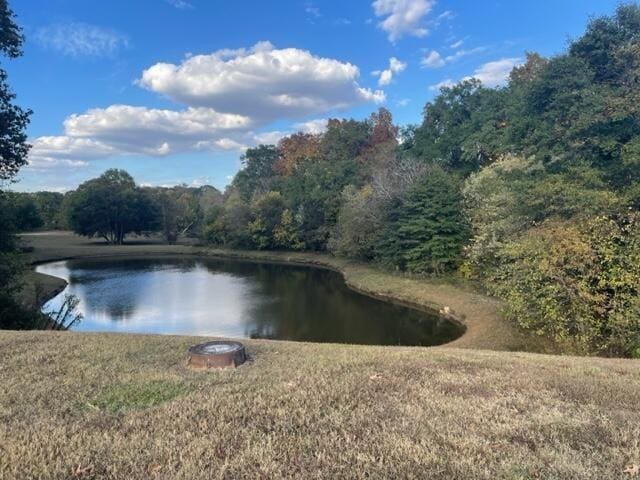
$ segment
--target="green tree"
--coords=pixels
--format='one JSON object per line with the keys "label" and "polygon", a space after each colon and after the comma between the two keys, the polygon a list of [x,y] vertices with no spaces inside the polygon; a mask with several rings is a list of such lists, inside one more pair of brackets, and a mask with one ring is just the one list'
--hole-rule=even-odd
{"label": "green tree", "polygon": [[460,183],[455,177],[438,167],[431,167],[407,190],[405,198],[398,201],[393,209],[381,241],[380,252],[382,259],[392,263],[401,268],[416,273],[441,274],[456,268],[460,262],[462,249],[468,238],[468,227],[462,212],[462,196],[460,190]]}
{"label": "green tree", "polygon": [[569,219],[575,216],[585,216],[615,212],[623,205],[618,195],[611,191],[597,170],[585,167],[570,168],[565,172],[551,172],[542,161],[514,156],[506,156],[491,165],[472,175],[466,180],[463,190],[465,214],[472,228],[473,236],[467,248],[467,259],[474,275],[481,277],[498,265],[504,244],[520,233],[541,223],[550,218]]}
{"label": "green tree", "polygon": [[250,202],[255,194],[261,194],[265,193],[269,190],[273,175],[275,175],[274,168],[279,156],[278,151],[274,145],[261,145],[257,147],[248,149],[241,158],[242,168],[236,175],[233,180],[232,184],[234,188],[245,202]]}
{"label": "green tree", "polygon": [[81,184],[68,200],[67,211],[68,223],[76,233],[89,237],[96,236],[104,238],[108,243],[117,244],[122,244],[126,235],[132,232],[139,233],[156,229],[158,225],[158,211],[149,194],[136,187],[134,180],[128,173],[122,170],[110,169],[99,177]]}
{"label": "green tree", "polygon": [[[15,96],[11,91],[7,83],[7,75],[4,69],[0,68],[0,180],[10,180],[14,178],[20,168],[26,164],[28,152],[30,147],[27,143],[26,129],[32,111],[22,109],[13,103]],[[22,44],[24,39],[20,28],[15,22],[15,17],[6,0],[0,0],[0,52],[9,58],[19,57],[22,53]]]}
{"label": "green tree", "polygon": [[36,229],[44,225],[44,222],[41,216],[37,205],[31,195],[22,193],[23,194],[15,194],[11,195],[11,209],[13,216],[13,226],[19,231],[27,231]]}
{"label": "green tree", "polygon": [[[14,222],[11,212],[11,200],[6,192],[0,191],[0,328],[21,328],[29,326],[37,312],[31,312],[16,301],[15,295],[21,287],[19,276],[25,266],[18,256]],[[11,181],[21,167],[27,163],[27,157],[30,146],[26,142],[26,129],[31,112],[22,109],[13,103],[15,96],[11,91],[7,82],[7,75],[4,69],[0,67],[0,182]],[[20,28],[15,22],[15,17],[6,0],[0,0],[0,53],[9,58],[16,58],[22,54],[23,35]]]}
{"label": "green tree", "polygon": [[251,211],[253,219],[249,224],[249,231],[251,232],[253,243],[259,249],[271,249],[279,247],[278,242],[275,237],[276,230],[280,224],[285,208],[284,200],[279,192],[270,191],[260,196],[255,198],[251,205]]}
{"label": "green tree", "polygon": [[301,250],[304,246],[299,234],[297,223],[292,213],[289,209],[283,209],[279,224],[276,227],[273,232],[273,236],[276,247],[295,250]]}

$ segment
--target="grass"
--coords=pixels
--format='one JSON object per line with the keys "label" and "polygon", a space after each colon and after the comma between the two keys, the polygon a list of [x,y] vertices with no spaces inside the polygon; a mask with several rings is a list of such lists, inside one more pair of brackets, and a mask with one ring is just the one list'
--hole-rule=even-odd
{"label": "grass", "polygon": [[202,371],[186,367],[186,349],[206,339],[170,336],[99,334],[64,332],[0,332],[0,479],[60,478],[397,478],[526,480],[531,479],[627,479],[640,463],[640,361],[559,356],[473,349],[484,345],[502,349],[515,348],[518,336],[500,322],[496,303],[461,286],[443,285],[385,274],[368,267],[322,256],[220,252],[184,246],[136,245],[106,247],[70,236],[55,235],[47,241],[34,241],[34,262],[75,256],[198,253],[323,264],[342,271],[353,288],[415,304],[449,306],[468,323],[468,333],[452,344],[435,348],[380,347],[244,340],[251,360],[237,369]]}
{"label": "grass", "polygon": [[236,369],[205,372],[186,367],[186,348],[203,338],[58,332],[0,332],[0,478],[261,478],[598,479],[631,478],[622,471],[640,460],[640,365],[637,361],[581,358],[443,348],[411,348],[305,344],[286,342],[245,341],[252,361]]}
{"label": "grass", "polygon": [[188,387],[181,382],[162,380],[157,380],[144,383],[138,383],[134,382],[122,384],[116,384],[108,387],[96,398],[90,402],[85,402],[88,407],[113,413],[122,413],[134,409],[138,409],[149,408],[171,400],[188,391]]}

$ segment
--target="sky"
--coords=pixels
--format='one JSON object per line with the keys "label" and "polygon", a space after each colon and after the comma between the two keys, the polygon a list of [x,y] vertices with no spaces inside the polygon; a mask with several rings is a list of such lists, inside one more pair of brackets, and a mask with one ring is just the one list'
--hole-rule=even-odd
{"label": "sky", "polygon": [[365,118],[382,105],[391,111],[397,125],[419,124],[424,104],[436,96],[440,87],[474,76],[490,87],[500,87],[513,67],[521,63],[527,50],[550,56],[563,52],[569,40],[581,35],[590,17],[613,13],[619,0],[276,0],[8,0],[26,36],[23,58],[2,61],[20,106],[34,110],[28,132],[32,147],[28,166],[21,169],[14,191],[67,191],[110,168],[124,168],[142,185],[167,186],[179,184],[199,186],[208,184],[223,189],[240,167],[243,150],[261,143],[272,143],[295,131],[321,133],[328,118]]}

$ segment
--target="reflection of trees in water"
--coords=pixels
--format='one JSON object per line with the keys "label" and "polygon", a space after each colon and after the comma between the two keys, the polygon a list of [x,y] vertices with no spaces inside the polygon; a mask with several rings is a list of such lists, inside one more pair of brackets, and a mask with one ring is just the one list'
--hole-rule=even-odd
{"label": "reflection of trees in water", "polygon": [[245,332],[250,338],[272,338],[305,341],[370,344],[433,345],[454,338],[459,333],[454,325],[436,316],[372,299],[349,290],[339,274],[325,270],[277,265],[256,265],[254,272],[258,293],[263,300],[255,304],[250,311],[251,320],[247,324]]}
{"label": "reflection of trees in water", "polygon": [[74,260],[67,263],[70,270],[69,282],[73,290],[77,292],[82,299],[83,307],[87,316],[105,319],[115,322],[124,322],[135,316],[142,299],[147,292],[150,285],[146,276],[150,273],[177,269],[182,272],[187,272],[194,269],[196,264],[195,259],[183,258],[172,260],[153,258],[129,258],[125,259],[111,259],[107,262],[103,259],[94,259]]}

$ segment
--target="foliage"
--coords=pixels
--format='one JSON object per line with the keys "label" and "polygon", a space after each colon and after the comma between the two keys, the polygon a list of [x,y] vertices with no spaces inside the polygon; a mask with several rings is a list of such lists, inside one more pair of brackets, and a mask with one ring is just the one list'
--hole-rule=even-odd
{"label": "foliage", "polygon": [[617,218],[598,216],[580,222],[550,221],[508,242],[503,249],[504,261],[488,275],[487,287],[504,299],[507,316],[523,328],[553,338],[568,349],[584,353],[597,353],[611,355],[631,355],[640,345],[640,226],[637,215]]}
{"label": "foliage", "polygon": [[578,215],[583,216],[615,211],[621,202],[617,195],[608,189],[597,170],[584,167],[569,168],[566,172],[551,173],[541,161],[513,156],[505,156],[491,165],[470,176],[465,183],[463,191],[465,211],[473,230],[473,237],[467,248],[467,256],[476,276],[482,277],[485,272],[497,264],[500,249],[509,238],[537,225],[550,218],[568,219]]}
{"label": "foliage", "polygon": [[283,209],[279,222],[273,232],[273,236],[276,247],[279,248],[295,250],[300,250],[305,246],[300,238],[298,226],[293,216],[292,212],[288,209]]}
{"label": "foliage", "polygon": [[319,151],[320,135],[316,135],[299,132],[291,135],[280,140],[277,147],[278,157],[277,161],[273,165],[273,169],[275,173],[283,177],[288,177],[301,162],[316,157]]}
{"label": "foliage", "polygon": [[245,202],[250,202],[255,194],[261,194],[268,191],[274,171],[274,165],[278,159],[278,150],[272,145],[261,145],[255,148],[248,149],[241,158],[242,165],[243,167],[234,178],[232,184],[235,191],[237,191],[241,198]]}
{"label": "foliage", "polygon": [[195,236],[200,234],[205,218],[205,211],[219,205],[222,201],[221,194],[215,188],[208,186],[193,188],[182,185],[176,187],[144,189],[150,192],[159,213],[159,228],[166,242],[170,244],[174,243],[182,236],[188,235]]}
{"label": "foliage", "polygon": [[248,227],[252,238],[253,244],[259,249],[273,249],[278,247],[278,242],[275,237],[275,231],[279,227],[285,208],[284,201],[280,193],[271,191],[254,199],[251,205],[251,212],[253,220],[249,223]]}
{"label": "foliage", "polygon": [[69,197],[66,207],[68,222],[74,232],[88,237],[97,236],[104,238],[107,242],[115,244],[122,244],[126,234],[133,232],[140,233],[144,231],[154,230],[157,226],[158,215],[157,208],[149,194],[136,186],[132,177],[126,171],[112,169],[107,171],[99,177],[88,181],[80,185],[76,191]]}
{"label": "foliage", "polygon": [[40,214],[40,212],[34,200],[27,194],[12,194],[10,197],[11,201],[9,206],[13,219],[13,226],[19,231],[27,231],[36,229],[44,225],[44,222]]}
{"label": "foliage", "polygon": [[382,200],[376,196],[372,187],[368,185],[358,190],[349,184],[342,193],[342,204],[335,227],[332,231],[329,243],[329,250],[339,255],[362,260],[372,260],[375,256],[378,233],[383,226]]}
{"label": "foliage", "polygon": [[437,167],[431,167],[407,190],[406,197],[398,201],[392,210],[390,220],[381,239],[380,253],[382,259],[410,272],[433,274],[441,274],[456,268],[459,262],[461,251],[468,237],[468,229],[461,208],[462,196],[460,190],[460,182],[452,175]]}

